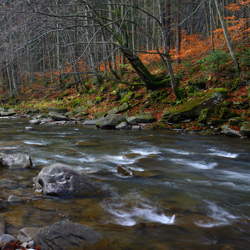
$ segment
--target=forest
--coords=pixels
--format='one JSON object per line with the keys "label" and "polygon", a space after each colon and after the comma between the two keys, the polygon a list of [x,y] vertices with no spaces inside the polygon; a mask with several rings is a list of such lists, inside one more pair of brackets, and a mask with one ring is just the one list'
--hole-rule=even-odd
{"label": "forest", "polygon": [[[78,118],[99,118],[109,110],[127,101],[130,107],[129,115],[151,113],[158,121],[167,120],[167,127],[174,127],[172,120],[165,119],[167,113],[187,105],[190,101],[218,88],[225,88],[227,91],[226,102],[212,115],[208,113],[204,115],[213,117],[210,119],[229,118],[243,114],[244,122],[248,122],[248,81],[250,77],[249,70],[249,31],[249,0],[205,0],[201,1],[191,0],[159,0],[155,1],[139,0],[101,1],[61,0],[45,1],[26,0],[28,1],[8,0],[1,2],[0,66],[1,98],[2,105],[12,104],[23,112],[29,108],[65,107],[70,112],[78,106],[86,105],[85,116]],[[202,129],[201,123],[192,121],[198,117],[189,117],[184,115],[183,120],[190,118],[193,123],[188,127]],[[239,130],[238,124],[233,128]],[[185,122],[181,127],[186,128]]]}

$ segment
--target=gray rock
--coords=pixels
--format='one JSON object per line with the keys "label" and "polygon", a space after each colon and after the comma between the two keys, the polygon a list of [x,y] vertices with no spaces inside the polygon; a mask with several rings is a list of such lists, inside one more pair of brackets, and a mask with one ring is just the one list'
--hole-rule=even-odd
{"label": "gray rock", "polygon": [[2,236],[5,232],[5,228],[6,224],[5,220],[1,217],[0,218],[0,236]]}
{"label": "gray rock", "polygon": [[52,112],[50,112],[49,115],[51,118],[57,121],[67,121],[68,119],[66,116],[60,113]]}
{"label": "gray rock", "polygon": [[41,228],[35,227],[24,227],[26,228],[22,228],[19,232],[17,238],[21,243],[26,242],[32,241],[38,234],[40,232]]}
{"label": "gray rock", "polygon": [[227,125],[224,125],[221,127],[222,129],[221,133],[231,137],[241,137],[241,136],[240,132],[235,130],[231,128]]}
{"label": "gray rock", "polygon": [[76,170],[69,166],[60,164],[56,164],[43,168],[38,175],[35,184],[35,189],[37,189],[39,184],[42,188],[43,194],[51,195],[68,196],[91,195],[97,194],[99,191],[98,189],[87,175],[80,171]]}
{"label": "gray rock", "polygon": [[97,120],[85,120],[82,124],[82,125],[89,126],[96,126]]}
{"label": "gray rock", "polygon": [[7,234],[2,234],[0,237],[0,247],[2,247],[7,244],[9,243],[16,242],[17,242],[17,239],[11,235]]}
{"label": "gray rock", "polygon": [[115,127],[116,129],[121,130],[127,130],[131,129],[131,126],[125,121],[123,122],[122,122]]}
{"label": "gray rock", "polygon": [[132,126],[132,130],[141,130],[141,126]]}
{"label": "gray rock", "polygon": [[40,119],[33,119],[29,121],[29,124],[34,125],[38,125],[42,122],[41,121]]}
{"label": "gray rock", "polygon": [[122,165],[118,165],[117,168],[118,175],[119,173],[121,176],[132,177],[133,175],[133,173],[131,169],[126,167]]}
{"label": "gray rock", "polygon": [[0,116],[12,116],[16,114],[17,113],[13,110],[11,109],[7,111],[4,111],[0,112]]}
{"label": "gray rock", "polygon": [[129,124],[134,125],[138,123],[151,123],[156,121],[156,118],[149,114],[143,114],[145,115],[141,115],[129,117],[128,116],[127,120]]}
{"label": "gray rock", "polygon": [[24,201],[23,200],[23,198],[15,195],[10,195],[8,198],[8,202],[12,203],[16,203]]}
{"label": "gray rock", "polygon": [[40,231],[34,240],[35,245],[39,245],[41,249],[52,250],[63,250],[84,249],[89,246],[93,249],[97,249],[94,245],[98,243],[103,239],[102,235],[88,227],[80,224],[74,223],[67,221],[61,221],[49,226],[42,229]]}
{"label": "gray rock", "polygon": [[121,115],[113,114],[114,115],[109,115],[98,120],[96,124],[96,125],[98,128],[107,129],[115,129],[116,126],[122,122],[126,121],[126,119],[125,117]]}
{"label": "gray rock", "polygon": [[12,154],[7,154],[1,153],[0,156],[0,161],[1,165],[7,166],[11,168],[28,168],[32,167],[32,163],[31,159],[28,155],[20,153]]}

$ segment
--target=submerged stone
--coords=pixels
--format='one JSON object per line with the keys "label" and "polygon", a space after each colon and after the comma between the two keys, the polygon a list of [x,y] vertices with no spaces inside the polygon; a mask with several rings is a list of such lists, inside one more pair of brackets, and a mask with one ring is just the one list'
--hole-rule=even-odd
{"label": "submerged stone", "polygon": [[52,250],[56,249],[60,250],[87,249],[102,249],[96,245],[104,238],[101,234],[86,226],[77,223],[73,223],[69,221],[61,221],[50,226],[42,228],[37,235],[34,240],[35,245],[38,245],[41,249]]}
{"label": "submerged stone", "polygon": [[11,168],[28,168],[32,167],[32,163],[31,159],[28,155],[20,153],[12,154],[7,154],[1,153],[0,156],[0,165],[7,166]]}

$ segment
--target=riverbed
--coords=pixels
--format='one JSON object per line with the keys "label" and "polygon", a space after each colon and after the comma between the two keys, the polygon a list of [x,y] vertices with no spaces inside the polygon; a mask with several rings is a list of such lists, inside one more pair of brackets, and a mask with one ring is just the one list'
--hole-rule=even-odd
{"label": "riverbed", "polygon": [[[7,209],[1,210],[0,214],[10,225],[8,229],[11,233],[15,233],[18,229],[29,226],[43,227],[61,220],[66,219],[89,226],[114,242],[114,249],[224,249],[249,249],[250,241],[250,140],[220,136],[204,136],[196,134],[183,134],[166,131],[122,131],[98,130],[80,125],[72,126],[34,126],[34,130],[25,130],[29,122],[25,119],[0,119],[0,151],[6,153],[26,153],[30,155],[34,165],[32,169],[9,169],[4,167],[0,168],[0,198],[6,201],[11,194],[24,197],[24,202],[11,204]],[[63,163],[85,172],[106,191],[107,195],[100,197],[85,197],[77,198],[44,196],[33,189],[32,179],[44,167],[55,163]],[[117,174],[116,168],[119,163],[130,168],[134,171],[134,177],[123,177]],[[1,186],[3,181],[11,180],[11,184]]]}

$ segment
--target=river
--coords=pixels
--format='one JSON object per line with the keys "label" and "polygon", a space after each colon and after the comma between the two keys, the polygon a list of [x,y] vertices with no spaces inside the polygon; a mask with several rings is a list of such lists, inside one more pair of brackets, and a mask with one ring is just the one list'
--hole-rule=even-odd
{"label": "river", "polygon": [[[222,136],[205,136],[194,134],[182,134],[166,131],[113,131],[89,129],[82,126],[61,126],[57,127],[47,126],[38,126],[33,130],[26,130],[27,120],[0,119],[0,151],[7,153],[21,152],[29,154],[33,162],[33,169],[20,170],[0,167],[0,198],[7,200],[9,195],[13,194],[24,197],[27,201],[17,204],[12,204],[6,209],[0,211],[0,215],[11,225],[8,230],[12,232],[27,226],[46,226],[63,219],[69,219],[74,222],[90,226],[115,242],[115,249],[160,249],[164,250],[177,249],[249,249],[250,243],[250,201],[249,197],[250,187],[250,140],[246,139],[230,138]],[[35,192],[32,187],[32,179],[43,167],[55,163],[63,163],[88,173],[93,180],[101,185],[103,189],[109,190],[109,195],[102,197],[65,198],[47,197]],[[117,174],[116,168],[120,164],[130,167],[135,173],[134,178],[122,177]],[[1,187],[1,182],[11,179],[12,185]]]}

